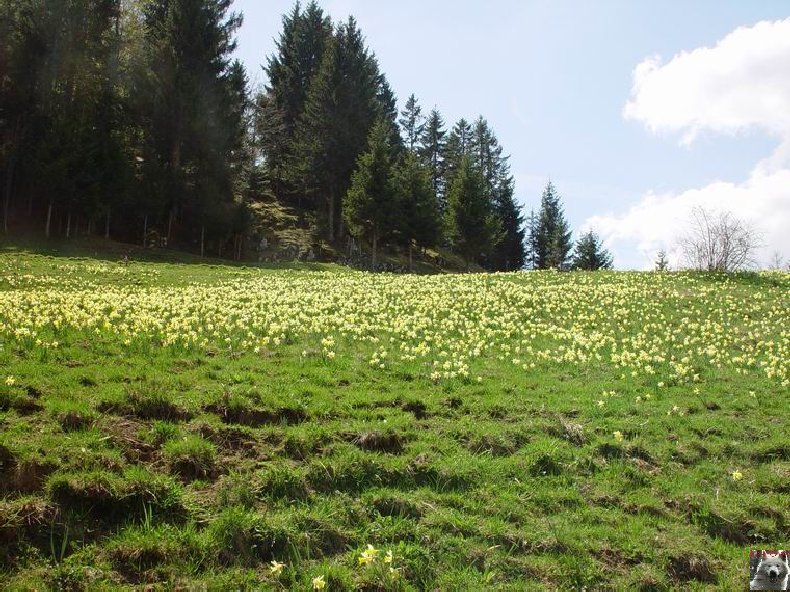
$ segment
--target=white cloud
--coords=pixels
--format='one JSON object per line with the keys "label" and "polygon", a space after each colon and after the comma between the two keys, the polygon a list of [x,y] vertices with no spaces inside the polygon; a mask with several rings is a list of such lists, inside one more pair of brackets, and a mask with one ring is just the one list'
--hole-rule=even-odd
{"label": "white cloud", "polygon": [[[659,57],[649,57],[634,68],[631,96],[623,110],[624,118],[640,121],[653,133],[681,134],[681,144],[690,145],[702,132],[735,135],[757,129],[775,137],[781,142],[772,155],[756,164],[748,178],[740,181],[717,181],[703,187],[664,195],[648,193],[626,211],[589,218],[584,225],[600,232],[616,257],[622,254],[630,267],[650,267],[658,249],[665,248],[677,259],[677,253],[671,253],[693,207],[702,206],[715,210],[729,211],[750,222],[762,232],[764,246],[759,256],[766,264],[775,250],[790,258],[790,75],[790,18],[759,23],[751,27],[740,27],[712,46],[679,53],[664,65]],[[637,251],[640,257],[628,257],[629,249]]]}
{"label": "white cloud", "polygon": [[699,206],[718,211],[730,211],[738,217],[749,222],[761,232],[763,246],[758,259],[767,264],[774,250],[790,257],[790,170],[781,170],[766,174],[757,169],[744,183],[716,182],[699,189],[690,189],[677,194],[658,195],[650,193],[642,197],[639,202],[622,214],[590,217],[584,226],[593,228],[604,237],[606,246],[613,250],[615,261],[631,261],[629,267],[650,268],[659,249],[668,250],[672,264],[679,264],[679,255],[676,251],[677,238],[682,234],[693,207]]}
{"label": "white cloud", "polygon": [[623,117],[643,122],[652,132],[683,133],[682,141],[690,144],[703,129],[718,133],[733,134],[757,128],[786,139],[790,133],[790,27],[789,19],[772,22],[763,21],[751,27],[741,27],[726,36],[715,45],[682,52],[663,66],[660,57],[651,57],[638,64],[633,73],[633,85],[630,98],[623,110]]}

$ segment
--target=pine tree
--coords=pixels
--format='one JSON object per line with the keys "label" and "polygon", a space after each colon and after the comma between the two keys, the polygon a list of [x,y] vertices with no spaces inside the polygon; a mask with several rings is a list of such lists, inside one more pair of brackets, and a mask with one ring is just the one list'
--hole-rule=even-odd
{"label": "pine tree", "polygon": [[177,216],[203,217],[213,198],[229,191],[228,171],[222,158],[227,120],[222,110],[228,94],[227,79],[230,67],[230,56],[235,48],[234,32],[241,26],[241,17],[233,13],[228,13],[232,0],[151,0],[145,6],[146,43],[148,48],[147,63],[145,117],[150,124],[146,132],[151,137],[157,159],[161,164],[165,178],[167,219],[166,234],[170,243]]}
{"label": "pine tree", "polygon": [[497,184],[500,180],[503,170],[507,165],[507,157],[502,156],[503,149],[486,120],[481,115],[475,122],[473,126],[470,140],[469,151],[472,154],[478,168],[482,173],[489,192],[493,196]]}
{"label": "pine tree", "polygon": [[535,241],[535,263],[537,269],[546,269],[553,268],[559,270],[564,270],[568,268],[569,254],[572,247],[569,226],[565,218],[560,198],[553,184],[549,182],[543,192],[540,211],[538,217]]}
{"label": "pine tree", "polygon": [[421,109],[414,94],[411,94],[407,100],[404,109],[401,113],[401,117],[398,122],[402,131],[404,145],[408,150],[413,151],[417,149],[417,146],[424,133],[425,127],[425,119],[421,113]]}
{"label": "pine tree", "polygon": [[298,172],[293,171],[294,143],[297,125],[304,112],[309,89],[322,62],[325,49],[333,33],[330,19],[315,2],[310,2],[303,11],[298,1],[292,11],[283,17],[283,28],[277,43],[277,53],[269,58],[265,70],[270,82],[264,92],[258,96],[256,116],[260,148],[265,159],[267,176],[273,192],[278,199],[293,199],[298,205],[302,205],[299,189]]}
{"label": "pine tree", "polygon": [[394,220],[393,214],[395,209],[392,176],[390,129],[386,121],[380,120],[372,128],[368,143],[368,150],[358,157],[357,166],[352,177],[351,185],[343,200],[343,216],[352,235],[370,240],[372,245],[372,266],[375,271],[379,240],[386,237],[391,231]]}
{"label": "pine tree", "polygon": [[503,170],[497,183],[494,204],[495,212],[500,223],[502,232],[500,241],[495,245],[491,257],[491,269],[502,271],[512,271],[522,269],[526,264],[525,236],[524,219],[514,198],[514,180],[507,172]]}
{"label": "pine tree", "polygon": [[440,214],[444,214],[446,207],[444,176],[444,162],[446,142],[445,138],[446,132],[441,114],[434,108],[427,117],[421,137],[418,152],[422,162],[427,168]]}
{"label": "pine tree", "polygon": [[427,247],[437,244],[441,229],[440,216],[427,169],[422,165],[414,152],[407,151],[394,171],[393,180],[393,189],[397,198],[398,230],[401,238],[408,246],[410,272],[412,267],[412,250],[415,245]]}
{"label": "pine tree", "polygon": [[28,194],[27,212],[33,213],[35,197],[46,202],[45,236],[49,236],[53,218],[59,214],[66,219],[65,234],[69,236],[79,217],[89,225],[109,203],[108,195],[117,196],[124,165],[118,134],[114,134],[117,123],[116,63],[119,44],[116,24],[120,8],[120,0],[64,0],[60,2],[15,1],[3,0],[0,4],[0,136],[0,168],[3,174],[3,220],[6,231],[12,207],[12,198],[24,192]]}
{"label": "pine tree", "polygon": [[[449,134],[445,147],[444,158],[444,177],[443,179],[445,186],[449,188],[453,182],[454,175],[459,168],[462,159],[466,156],[470,156],[473,148],[472,137],[472,127],[466,119],[462,118],[455,125]],[[476,162],[476,159],[472,158],[472,162]]]}
{"label": "pine tree", "polygon": [[[376,119],[385,121],[389,129],[389,140],[392,147],[393,157],[397,156],[403,148],[403,141],[398,123],[397,99],[388,81],[383,73],[379,73],[376,78],[376,84],[378,88],[376,95]],[[378,66],[374,58],[375,69],[378,70]]]}
{"label": "pine tree", "polygon": [[483,175],[474,165],[471,157],[467,154],[461,157],[458,167],[448,191],[448,199],[447,226],[450,239],[455,250],[464,257],[468,265],[479,262],[482,257],[486,256],[500,239],[501,229],[486,193]]}
{"label": "pine tree", "polygon": [[348,190],[358,157],[367,145],[369,132],[376,120],[383,121],[387,127],[390,150],[394,151],[392,138],[397,135],[393,130],[394,100],[375,59],[365,47],[364,40],[352,17],[339,27],[325,48],[322,63],[312,81],[305,104],[305,110],[297,124],[294,166],[291,174],[302,183],[304,192],[325,205],[327,237],[331,243],[338,234],[342,235],[344,219],[337,215],[342,206],[342,198]]}
{"label": "pine tree", "polygon": [[581,236],[577,241],[571,265],[573,269],[592,271],[611,269],[613,263],[611,255],[608,250],[604,249],[599,236],[591,230]]}

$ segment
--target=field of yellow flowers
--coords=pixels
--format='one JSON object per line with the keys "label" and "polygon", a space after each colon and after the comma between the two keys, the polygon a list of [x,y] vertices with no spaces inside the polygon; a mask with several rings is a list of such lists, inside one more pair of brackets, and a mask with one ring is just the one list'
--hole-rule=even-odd
{"label": "field of yellow flowers", "polygon": [[0,581],[12,589],[250,588],[311,590],[654,589],[740,589],[748,579],[748,548],[786,548],[790,522],[790,444],[786,419],[790,390],[790,273],[715,275],[684,273],[531,273],[415,276],[228,266],[106,261],[6,252],[0,255]]}

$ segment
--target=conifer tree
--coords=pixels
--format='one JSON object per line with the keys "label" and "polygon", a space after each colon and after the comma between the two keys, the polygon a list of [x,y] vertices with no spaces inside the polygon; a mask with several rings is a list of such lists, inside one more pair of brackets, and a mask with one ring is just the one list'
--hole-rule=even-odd
{"label": "conifer tree", "polygon": [[440,213],[444,214],[446,207],[444,176],[444,166],[446,142],[445,138],[446,132],[443,120],[438,110],[433,108],[426,119],[419,145],[418,153],[423,163],[427,168]]}
{"label": "conifer tree", "polygon": [[482,174],[489,192],[493,196],[497,184],[500,180],[503,168],[507,166],[507,157],[502,156],[503,149],[490,126],[481,115],[474,123],[471,129],[470,145],[469,150]]}
{"label": "conifer tree", "polygon": [[408,247],[410,272],[412,267],[412,252],[415,245],[426,247],[432,246],[438,243],[441,228],[438,208],[427,169],[421,164],[416,154],[411,151],[406,151],[394,172],[393,179],[393,189],[397,198],[397,209],[398,231],[402,240]]}
{"label": "conifer tree", "polygon": [[[455,173],[459,169],[461,161],[464,157],[470,155],[473,147],[472,138],[472,128],[470,123],[462,117],[454,126],[449,135],[445,146],[444,163],[444,180],[445,187],[449,188],[452,184]],[[472,163],[477,162],[472,157]]]}
{"label": "conifer tree", "polygon": [[297,124],[305,109],[305,104],[312,81],[322,62],[325,48],[333,33],[330,19],[315,2],[311,2],[304,8],[297,2],[291,12],[283,17],[283,28],[277,43],[277,52],[269,58],[265,69],[269,82],[264,92],[258,96],[256,117],[260,148],[265,159],[267,176],[277,199],[294,200],[298,205],[302,205],[298,176],[293,169],[293,147]]}
{"label": "conifer tree", "polygon": [[377,119],[386,124],[390,150],[394,150],[392,138],[398,134],[393,131],[394,99],[375,59],[365,46],[363,37],[352,17],[340,26],[325,48],[322,62],[310,85],[304,111],[297,124],[295,144],[295,165],[291,171],[303,184],[304,191],[325,207],[326,236],[332,243],[338,234],[342,235],[344,218],[337,216],[342,206],[342,198],[348,189],[358,156],[366,147],[370,130]]}
{"label": "conifer tree", "polygon": [[360,155],[352,178],[351,185],[343,200],[343,216],[352,235],[370,240],[372,247],[372,267],[376,270],[377,253],[379,241],[392,231],[395,207],[392,180],[391,144],[388,123],[380,119],[372,129],[369,137],[367,151]]}
{"label": "conifer tree", "polygon": [[569,255],[572,247],[571,242],[571,233],[561,203],[561,199],[553,184],[549,182],[543,192],[540,211],[538,215],[537,228],[535,239],[535,263],[537,269],[546,269],[553,268],[559,270],[567,269],[569,261]]}
{"label": "conifer tree", "polygon": [[175,217],[186,214],[201,217],[210,195],[217,191],[227,191],[230,186],[227,168],[221,157],[227,145],[217,143],[227,139],[224,129],[228,124],[222,103],[227,100],[230,57],[235,48],[234,32],[241,26],[241,17],[229,11],[232,0],[151,0],[145,7],[145,34],[148,51],[146,66],[145,90],[147,102],[143,108],[150,125],[145,132],[151,137],[157,159],[161,163],[166,182],[167,238],[172,239]]}
{"label": "conifer tree", "polygon": [[447,226],[450,239],[455,250],[464,257],[468,265],[479,262],[484,256],[488,255],[495,244],[499,241],[501,232],[500,227],[485,190],[484,179],[480,171],[474,166],[471,156],[466,153],[460,160],[448,192]]}
{"label": "conifer tree", "polygon": [[491,269],[502,271],[512,271],[522,269],[526,263],[524,219],[514,197],[514,181],[506,170],[500,173],[500,177],[497,183],[494,204],[494,209],[501,227],[501,236],[499,241],[494,247],[491,257]]}
{"label": "conifer tree", "polygon": [[594,231],[590,230],[579,238],[576,243],[572,263],[572,268],[580,270],[591,271],[611,269],[613,263],[611,255],[608,250],[604,249],[600,238]]}
{"label": "conifer tree", "polygon": [[406,148],[411,151],[415,151],[419,142],[423,135],[425,128],[425,119],[421,113],[421,109],[414,94],[411,94],[407,100],[404,109],[401,113],[401,117],[398,122],[402,131],[403,141]]}

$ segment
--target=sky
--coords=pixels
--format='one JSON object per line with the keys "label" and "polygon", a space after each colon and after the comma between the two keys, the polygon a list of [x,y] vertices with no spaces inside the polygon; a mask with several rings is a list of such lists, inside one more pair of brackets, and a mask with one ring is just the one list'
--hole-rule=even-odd
{"label": "sky", "polygon": [[[620,269],[650,269],[660,248],[666,250],[674,266],[682,263],[677,245],[695,206],[729,212],[753,225],[761,237],[760,262],[766,267],[777,253],[790,262],[790,3],[786,0],[664,0],[657,2],[610,0],[323,0],[318,3],[337,22],[353,14],[402,106],[413,92],[425,112],[438,107],[449,127],[460,118],[486,117],[509,156],[518,198],[527,213],[539,207],[541,192],[549,179],[556,185],[575,235],[588,228],[600,233]],[[233,10],[244,13],[244,23],[238,34],[237,56],[245,63],[252,83],[263,86],[267,79],[261,66],[274,51],[282,16],[293,7],[291,0],[235,0]]]}

